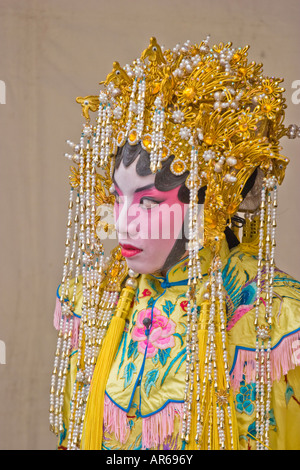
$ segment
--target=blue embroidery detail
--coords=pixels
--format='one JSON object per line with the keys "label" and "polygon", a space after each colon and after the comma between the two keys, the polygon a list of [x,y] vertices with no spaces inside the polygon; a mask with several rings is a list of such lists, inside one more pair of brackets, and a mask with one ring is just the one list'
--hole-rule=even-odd
{"label": "blue embroidery detail", "polygon": [[247,415],[251,415],[254,412],[255,408],[256,389],[256,385],[254,383],[246,384],[245,385],[245,381],[241,381],[241,386],[239,392],[236,396],[236,407],[237,411],[241,413],[245,412]]}
{"label": "blue embroidery detail", "polygon": [[146,393],[146,396],[149,397],[149,394],[152,386],[156,386],[155,385],[159,376],[159,371],[158,369],[154,369],[150,371],[148,371],[148,373],[146,375],[145,385],[144,385]]}
{"label": "blue embroidery detail", "polygon": [[[169,399],[158,409],[148,414],[144,415],[137,409],[136,411],[136,415],[137,419],[138,417],[145,418],[153,415],[161,411],[170,403],[184,403],[184,400],[173,400]],[[121,406],[111,398],[109,394],[106,391],[105,393],[108,397],[112,403],[120,409],[128,413],[129,411],[132,407],[132,400],[131,403],[129,405],[129,407],[125,408]]]}
{"label": "blue embroidery detail", "polygon": [[173,304],[170,300],[166,300],[165,305],[164,303],[163,308],[162,306],[164,313],[167,315],[168,319],[173,312],[175,308],[175,304]]}
{"label": "blue embroidery detail", "polygon": [[[127,343],[128,331],[124,331],[122,335],[122,337],[119,348],[118,349],[116,356],[116,358],[118,354],[121,347],[122,342],[124,342],[123,346],[121,359],[120,362],[118,369],[118,375],[120,370],[120,369],[122,366],[124,361],[126,350]],[[127,322],[128,324],[128,321]]]}
{"label": "blue embroidery detail", "polygon": [[168,374],[170,370],[177,360],[183,355],[184,355],[184,360],[186,356],[186,348],[183,348],[171,362],[169,366],[165,372],[165,373],[161,381],[161,386],[163,385],[164,381]]}
{"label": "blue embroidery detail", "polygon": [[169,356],[170,357],[171,348],[167,348],[165,349],[159,349],[158,352],[158,356],[159,360],[163,367],[166,363]]}
{"label": "blue embroidery detail", "polygon": [[136,373],[136,366],[134,363],[130,362],[125,366],[124,373],[122,377],[123,378],[125,379],[124,385],[124,389],[125,388],[130,385],[133,379],[133,374]]}

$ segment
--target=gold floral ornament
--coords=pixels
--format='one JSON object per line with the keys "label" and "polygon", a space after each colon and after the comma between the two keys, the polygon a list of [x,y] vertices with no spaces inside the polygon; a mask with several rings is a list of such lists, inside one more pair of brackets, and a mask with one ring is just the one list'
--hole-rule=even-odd
{"label": "gold floral ornament", "polygon": [[104,279],[101,286],[104,289],[106,289],[112,292],[119,292],[121,288],[121,285],[128,273],[128,268],[126,263],[124,259],[121,254],[121,248],[118,246],[112,250],[111,255],[110,262],[107,268],[107,274]]}
{"label": "gold floral ornament", "polygon": [[76,167],[72,166],[73,167],[70,167],[71,174],[69,176],[69,180],[70,184],[74,189],[79,187],[80,181],[78,169]]}
{"label": "gold floral ornament", "polygon": [[115,196],[109,192],[112,182],[112,180],[98,173],[96,176],[96,180],[95,193],[96,204],[99,206],[103,204],[108,205],[113,205],[115,200]]}
{"label": "gold floral ornament", "polygon": [[283,80],[282,79],[266,78],[264,80],[263,78],[261,85],[261,89],[262,93],[276,97],[280,96],[285,90],[284,88],[279,86],[280,84]]}
{"label": "gold floral ornament", "polygon": [[257,129],[257,124],[262,118],[254,113],[251,112],[250,108],[248,108],[243,115],[239,116],[238,118],[237,129],[238,127],[237,135],[243,139],[243,140],[248,139],[250,138],[251,132],[252,130],[252,135],[255,136],[255,134],[258,128]]}
{"label": "gold floral ornament", "polygon": [[113,69],[111,73],[109,74],[104,82],[100,82],[100,84],[104,84],[107,85],[112,82],[118,87],[119,86],[130,85],[132,84],[132,80],[127,74],[121,67],[119,63],[120,62],[114,62],[113,65]]}
{"label": "gold floral ornament", "polygon": [[[112,205],[106,204],[102,204],[97,208],[96,215],[96,232],[99,239],[103,240],[107,238],[112,238],[116,239],[116,234],[115,230],[114,217]],[[113,237],[110,236],[113,235]]]}
{"label": "gold floral ornament", "polygon": [[281,104],[281,99],[279,98],[276,99],[274,96],[264,96],[259,102],[260,108],[261,106],[261,111],[268,119],[272,120],[276,118],[278,112],[279,112]]}
{"label": "gold floral ornament", "polygon": [[77,97],[76,100],[77,103],[81,104],[82,108],[82,113],[84,117],[88,120],[90,120],[89,110],[90,111],[94,112],[98,109],[99,105],[99,99],[97,96],[93,96],[89,95],[90,96],[82,97]]}
{"label": "gold floral ornament", "polygon": [[166,62],[160,46],[158,44],[156,38],[152,37],[151,39],[150,37],[150,42],[149,46],[145,49],[141,55],[141,60],[145,61],[147,59],[151,62],[156,64],[157,65],[165,64]]}

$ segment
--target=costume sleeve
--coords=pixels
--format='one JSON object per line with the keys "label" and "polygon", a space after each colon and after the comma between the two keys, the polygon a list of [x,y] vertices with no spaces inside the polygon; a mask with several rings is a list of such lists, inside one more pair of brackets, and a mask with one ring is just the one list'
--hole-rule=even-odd
{"label": "costume sleeve", "polygon": [[[272,312],[273,318],[271,334],[272,338],[270,357],[270,370],[272,382],[272,397],[269,418],[270,439],[269,444],[272,450],[300,450],[300,282],[276,268],[274,277],[273,304]],[[235,256],[225,271],[224,282],[230,292],[232,309],[228,319],[227,329],[229,338],[229,350],[231,383],[236,393],[236,408],[240,434],[240,444],[242,449],[254,449],[256,437],[256,337],[254,325],[255,318],[256,274],[254,267],[255,260],[243,255]],[[259,322],[264,323],[265,313],[265,293],[261,293]]]}

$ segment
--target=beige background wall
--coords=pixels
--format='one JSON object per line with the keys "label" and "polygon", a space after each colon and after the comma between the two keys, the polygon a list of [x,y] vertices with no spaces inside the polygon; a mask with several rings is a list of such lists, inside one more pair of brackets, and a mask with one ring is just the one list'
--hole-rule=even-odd
{"label": "beige background wall", "polygon": [[[0,104],[0,143],[1,147],[0,184],[0,246],[1,250],[0,307],[0,339],[6,350],[6,364],[0,364],[0,449],[54,449],[56,441],[48,429],[48,406],[49,384],[56,341],[52,320],[57,285],[61,277],[64,247],[68,191],[68,162],[63,156],[68,149],[65,143],[66,138],[77,141],[81,127],[81,108],[75,102],[75,97],[98,93],[98,84],[111,70],[113,61],[118,60],[122,64],[133,61],[148,44],[150,36],[155,35],[159,42],[167,47],[190,40],[198,43],[211,33],[212,43],[232,41],[236,47],[251,44],[250,59],[263,62],[266,74],[284,77],[288,107],[287,122],[300,124],[300,106],[291,102],[293,80],[300,80],[299,42],[300,0],[146,0],[0,0],[0,80],[4,81],[6,89],[6,104]],[[300,220],[298,207],[300,190],[298,184],[300,172],[299,142],[283,140],[283,152],[291,159],[285,182],[280,193],[277,263],[280,267],[300,280],[299,247]]]}

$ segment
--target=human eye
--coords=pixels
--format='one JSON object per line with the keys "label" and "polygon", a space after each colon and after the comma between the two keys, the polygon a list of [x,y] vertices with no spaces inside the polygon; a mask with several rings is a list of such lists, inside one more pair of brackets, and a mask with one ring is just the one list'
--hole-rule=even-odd
{"label": "human eye", "polygon": [[155,199],[147,197],[142,197],[140,201],[140,206],[145,209],[150,210],[158,206],[158,205],[162,202]]}

